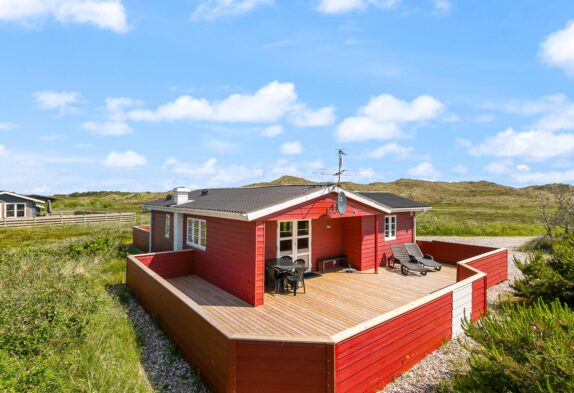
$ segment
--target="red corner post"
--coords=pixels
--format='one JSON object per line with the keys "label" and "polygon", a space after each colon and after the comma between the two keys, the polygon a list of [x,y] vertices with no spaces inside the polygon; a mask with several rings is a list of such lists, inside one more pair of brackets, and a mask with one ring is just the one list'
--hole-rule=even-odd
{"label": "red corner post", "polygon": [[378,215],[374,215],[375,225],[374,224],[375,232],[375,273],[378,273],[379,264],[380,264],[379,258],[378,235],[379,230],[378,229],[378,224],[379,220],[378,219]]}

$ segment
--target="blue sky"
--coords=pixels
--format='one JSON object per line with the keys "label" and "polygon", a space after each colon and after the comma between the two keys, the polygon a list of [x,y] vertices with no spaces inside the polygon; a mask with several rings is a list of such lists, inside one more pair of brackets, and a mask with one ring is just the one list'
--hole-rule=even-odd
{"label": "blue sky", "polygon": [[574,183],[574,3],[570,1],[534,2],[530,1],[380,0],[175,0],[167,2],[124,0],[0,0],[0,188],[19,192],[54,193],[93,190],[166,190],[175,186],[208,187],[240,185],[290,175],[329,181],[322,173],[335,168],[337,147],[347,151],[346,168],[352,170],[346,180],[361,182],[390,181],[403,177],[444,181],[487,180],[515,186],[561,182]]}

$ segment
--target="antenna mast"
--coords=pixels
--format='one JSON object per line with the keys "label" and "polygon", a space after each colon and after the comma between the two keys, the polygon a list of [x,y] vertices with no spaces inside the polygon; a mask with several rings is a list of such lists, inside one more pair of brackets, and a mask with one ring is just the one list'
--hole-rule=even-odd
{"label": "antenna mast", "polygon": [[342,175],[345,171],[343,168],[343,156],[347,154],[342,150],[344,149],[338,149],[338,154],[339,158],[338,163],[338,170],[335,174],[337,177],[337,185],[340,185]]}

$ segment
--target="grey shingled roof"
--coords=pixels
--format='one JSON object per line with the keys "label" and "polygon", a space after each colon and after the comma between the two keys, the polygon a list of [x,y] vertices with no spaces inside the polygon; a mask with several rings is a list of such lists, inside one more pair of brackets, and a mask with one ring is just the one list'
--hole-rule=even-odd
{"label": "grey shingled roof", "polygon": [[[215,211],[244,214],[266,208],[283,202],[315,192],[320,189],[329,186],[325,184],[318,184],[316,185],[290,185],[247,188],[243,187],[239,188],[222,188],[218,189],[196,190],[189,192],[189,198],[190,202],[183,203],[179,205],[175,205],[174,200],[165,198],[145,203],[144,206],[151,207],[172,207],[176,209],[196,209],[210,211]],[[203,195],[204,191],[208,191]]]}
{"label": "grey shingled roof", "polygon": [[356,192],[360,195],[366,197],[386,206],[390,207],[392,209],[424,208],[431,207],[427,205],[407,198],[405,198],[391,193],[383,192]]}
{"label": "grey shingled roof", "polygon": [[[165,198],[145,203],[144,206],[153,209],[153,207],[167,207],[177,209],[194,209],[206,211],[214,211],[241,214],[246,214],[276,205],[315,192],[320,189],[330,186],[332,184],[315,184],[313,185],[288,185],[248,188],[244,187],[238,188],[200,189],[189,192],[189,201],[176,206],[171,195]],[[424,208],[429,207],[424,204],[386,192],[358,192],[356,193],[384,206],[393,209]]]}

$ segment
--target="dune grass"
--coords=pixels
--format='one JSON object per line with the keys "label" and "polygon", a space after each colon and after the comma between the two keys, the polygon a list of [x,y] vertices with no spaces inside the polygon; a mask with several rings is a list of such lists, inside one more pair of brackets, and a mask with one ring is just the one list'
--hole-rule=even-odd
{"label": "dune grass", "polygon": [[[12,228],[0,237],[0,391],[13,392],[111,392],[128,391],[149,392],[153,391],[141,367],[138,334],[122,307],[122,298],[129,296],[125,289],[110,290],[125,280],[125,256],[128,250],[129,228],[93,226],[89,227],[64,226],[26,229]],[[37,245],[18,247],[23,243],[28,245],[27,236]],[[62,240],[66,237],[78,238],[74,240]]]}

